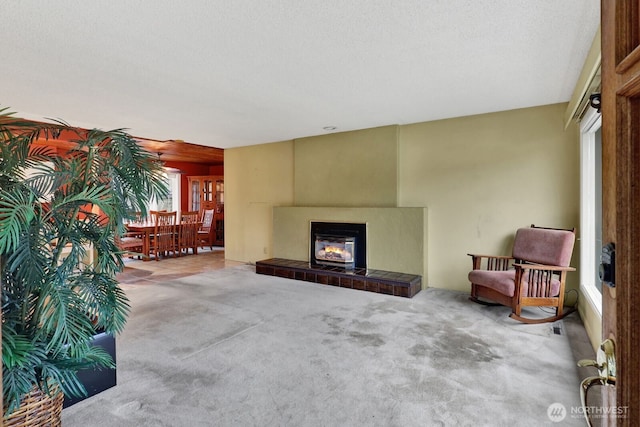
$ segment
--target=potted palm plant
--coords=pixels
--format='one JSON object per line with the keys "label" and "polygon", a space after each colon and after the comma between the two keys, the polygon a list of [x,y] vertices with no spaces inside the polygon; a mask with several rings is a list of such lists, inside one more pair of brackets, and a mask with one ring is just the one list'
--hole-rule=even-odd
{"label": "potted palm plant", "polygon": [[[114,362],[105,351],[89,344],[98,330],[115,335],[123,330],[129,310],[128,300],[114,276],[124,268],[122,255],[116,244],[116,238],[125,231],[124,222],[135,210],[145,213],[150,199],[165,197],[168,191],[162,168],[156,157],[142,149],[133,138],[123,130],[81,130],[59,122],[50,124],[19,120],[4,107],[0,112],[0,281],[2,289],[2,353],[3,419],[6,425],[13,425],[12,418],[36,419],[22,412],[32,409],[33,401],[49,400],[56,409],[45,407],[44,412],[61,412],[62,393],[73,396],[82,395],[85,391],[77,376],[79,370],[97,367],[113,367]],[[67,141],[54,148],[46,140]],[[47,419],[43,422],[55,425],[60,422]]]}

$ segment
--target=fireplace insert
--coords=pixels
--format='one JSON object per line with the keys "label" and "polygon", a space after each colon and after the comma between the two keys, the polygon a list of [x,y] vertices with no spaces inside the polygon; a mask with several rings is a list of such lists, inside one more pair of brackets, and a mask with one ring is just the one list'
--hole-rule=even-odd
{"label": "fireplace insert", "polygon": [[315,258],[317,263],[323,265],[329,265],[342,267],[353,270],[355,261],[355,237],[336,236],[320,234],[316,234],[315,239]]}
{"label": "fireplace insert", "polygon": [[367,241],[367,226],[363,223],[347,223],[311,221],[310,228],[310,264],[318,266],[322,265],[339,267],[347,269],[362,268],[366,269],[367,263],[366,251]]}

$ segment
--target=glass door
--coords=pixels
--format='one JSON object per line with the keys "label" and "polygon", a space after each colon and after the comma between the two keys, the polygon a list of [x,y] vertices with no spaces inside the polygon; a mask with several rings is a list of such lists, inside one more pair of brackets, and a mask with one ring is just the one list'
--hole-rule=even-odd
{"label": "glass door", "polygon": [[224,181],[222,180],[217,180],[216,183],[216,197],[217,209],[218,213],[223,211],[224,201]]}
{"label": "glass door", "polygon": [[206,180],[206,178],[203,182],[203,201],[208,202],[214,201],[213,200],[213,181],[211,180]]}
{"label": "glass door", "polygon": [[200,181],[198,180],[190,180],[191,186],[190,190],[191,194],[191,205],[190,210],[193,211],[200,211]]}

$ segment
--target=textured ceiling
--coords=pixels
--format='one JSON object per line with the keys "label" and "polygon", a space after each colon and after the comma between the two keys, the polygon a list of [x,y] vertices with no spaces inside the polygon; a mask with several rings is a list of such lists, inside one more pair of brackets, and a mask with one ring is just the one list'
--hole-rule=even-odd
{"label": "textured ceiling", "polygon": [[156,139],[180,139],[193,143],[224,148],[270,142],[327,133],[324,127],[335,126],[335,132],[395,124],[404,124],[568,101],[599,23],[599,0],[243,0],[113,0],[109,1],[55,0],[0,1],[2,56],[0,63],[0,106],[8,106],[26,119],[61,118],[77,126],[107,128],[126,127],[135,136]]}

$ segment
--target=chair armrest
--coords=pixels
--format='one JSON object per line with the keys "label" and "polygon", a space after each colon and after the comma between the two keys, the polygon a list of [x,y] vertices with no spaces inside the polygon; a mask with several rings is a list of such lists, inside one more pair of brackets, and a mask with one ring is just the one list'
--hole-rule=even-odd
{"label": "chair armrest", "polygon": [[537,264],[514,263],[514,267],[524,269],[535,270],[558,271],[560,272],[565,271],[569,272],[576,271],[576,269],[572,267],[566,267],[549,265]]}
{"label": "chair armrest", "polygon": [[514,259],[513,257],[509,256],[492,255],[472,254],[466,254],[469,256],[473,257],[486,258],[505,259]]}
{"label": "chair armrest", "polygon": [[[472,257],[473,270],[485,269],[483,270],[503,271],[509,269],[514,258],[510,256],[492,255],[468,254],[467,255]],[[486,259],[485,264],[485,268],[482,268],[482,259]]]}

